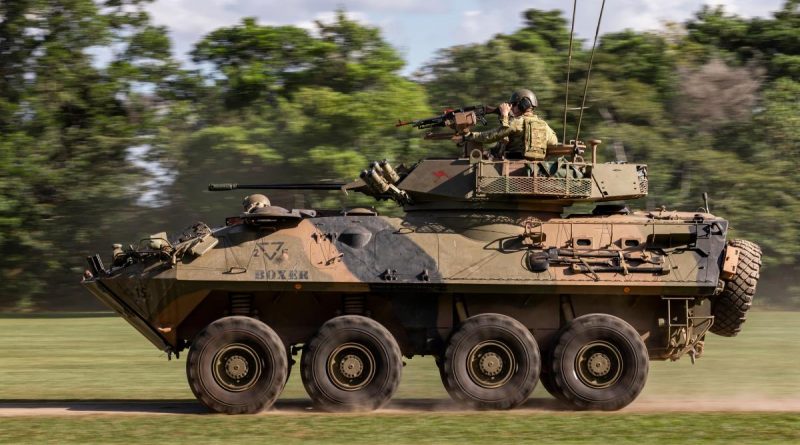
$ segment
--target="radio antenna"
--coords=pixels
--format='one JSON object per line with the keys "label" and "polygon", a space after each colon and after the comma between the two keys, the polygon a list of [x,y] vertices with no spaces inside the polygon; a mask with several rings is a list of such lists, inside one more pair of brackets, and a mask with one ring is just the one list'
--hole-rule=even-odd
{"label": "radio antenna", "polygon": [[565,94],[564,113],[562,139],[562,143],[566,144],[567,124],[567,119],[569,95],[569,89],[571,69],[574,29],[576,12],[577,0],[573,0],[573,8],[569,43],[567,68]]}
{"label": "radio antenna", "polygon": [[602,2],[593,43],[584,90],[577,127],[575,140],[576,144],[579,139],[579,135],[582,121],[582,117],[584,112],[586,99],[590,78],[597,41],[605,4],[605,0],[602,1]]}

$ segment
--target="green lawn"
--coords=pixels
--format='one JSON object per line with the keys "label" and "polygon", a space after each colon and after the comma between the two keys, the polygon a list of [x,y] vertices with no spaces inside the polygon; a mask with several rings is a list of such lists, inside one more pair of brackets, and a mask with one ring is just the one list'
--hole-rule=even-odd
{"label": "green lawn", "polygon": [[[157,350],[122,319],[114,317],[56,318],[0,318],[0,399],[194,399],[185,381],[185,359],[167,361],[165,354]],[[652,362],[649,380],[641,398],[647,400],[701,398],[800,398],[800,342],[798,335],[800,312],[753,312],[740,335],[731,339],[709,334],[705,355],[693,365],[687,357],[677,362]],[[407,361],[397,398],[447,399],[431,357],[418,357]],[[283,397],[294,399],[306,397],[297,372],[293,372]],[[541,388],[537,388],[534,397],[548,397]]]}
{"label": "green lawn", "polygon": [[218,443],[250,444],[263,443],[289,444],[298,443],[342,444],[409,444],[438,443],[467,444],[546,444],[553,443],[665,445],[670,444],[734,444],[757,443],[800,444],[800,416],[792,414],[746,414],[714,413],[671,415],[651,414],[567,414],[539,413],[532,415],[513,412],[453,414],[431,413],[418,414],[322,415],[200,416],[114,416],[0,418],[0,443],[120,443],[129,444],[188,443],[195,444]]}
{"label": "green lawn", "polygon": [[[518,411],[496,413],[391,411],[370,414],[334,415],[304,412],[306,396],[297,372],[293,373],[280,405],[290,407],[272,414],[239,417],[187,414],[166,415],[152,414],[131,416],[99,415],[28,417],[0,417],[0,443],[41,442],[77,443],[100,442],[150,443],[161,440],[199,443],[271,438],[280,443],[307,441],[323,443],[406,443],[455,442],[546,443],[563,440],[579,443],[687,443],[743,443],[747,442],[800,443],[800,413],[572,413],[556,411]],[[0,317],[0,405],[50,400],[56,405],[73,400],[110,401],[139,400],[151,405],[164,401],[196,409],[185,379],[183,359],[169,361],[120,318],[108,317]],[[800,398],[800,342],[797,338],[800,312],[753,312],[741,335],[733,339],[709,335],[705,355],[694,366],[687,360],[652,363],[649,381],[637,404],[650,404],[662,400],[691,404],[712,400],[729,403],[731,410],[741,411],[764,401],[789,401],[797,405]],[[409,359],[396,399],[400,408],[414,403],[402,400],[422,399],[424,409],[433,409],[437,403],[448,404],[431,357]],[[550,397],[539,387],[533,397],[547,408]]]}

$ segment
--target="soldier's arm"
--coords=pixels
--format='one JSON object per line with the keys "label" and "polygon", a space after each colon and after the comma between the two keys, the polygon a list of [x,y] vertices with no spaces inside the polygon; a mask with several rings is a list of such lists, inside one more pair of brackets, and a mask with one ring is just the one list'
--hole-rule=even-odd
{"label": "soldier's arm", "polygon": [[557,134],[552,129],[548,124],[547,129],[547,144],[550,145],[555,145],[559,143]]}
{"label": "soldier's arm", "polygon": [[510,115],[511,109],[509,103],[503,103],[499,105],[499,116],[498,114],[499,121],[502,127],[508,127],[510,124],[510,120],[514,118]]}
{"label": "soldier's arm", "polygon": [[508,124],[491,130],[480,132],[471,132],[467,139],[475,142],[486,143],[494,142],[516,133],[520,133],[522,130],[522,121],[519,119],[513,119],[508,122]]}

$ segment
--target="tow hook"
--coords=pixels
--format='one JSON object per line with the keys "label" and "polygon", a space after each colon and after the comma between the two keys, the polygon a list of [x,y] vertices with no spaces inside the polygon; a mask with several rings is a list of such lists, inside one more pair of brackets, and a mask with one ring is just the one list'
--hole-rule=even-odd
{"label": "tow hook", "polygon": [[688,352],[691,362],[694,366],[696,360],[702,356],[704,349],[704,341],[697,341],[691,348]]}

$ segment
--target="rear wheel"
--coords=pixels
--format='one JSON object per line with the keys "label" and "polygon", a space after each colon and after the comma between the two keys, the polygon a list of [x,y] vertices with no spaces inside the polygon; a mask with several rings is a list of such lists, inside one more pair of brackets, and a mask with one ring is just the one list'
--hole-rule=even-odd
{"label": "rear wheel", "polygon": [[556,344],[548,371],[552,376],[554,389],[559,394],[558,398],[577,409],[594,410],[616,410],[627,406],[639,395],[645,384],[649,369],[649,359],[645,345],[634,328],[624,321],[614,316],[603,314],[589,314],[574,319],[565,327]]}
{"label": "rear wheel", "polygon": [[551,351],[549,351],[542,355],[542,367],[539,379],[544,389],[553,397],[560,401],[564,401],[564,396],[558,389],[555,384],[555,377],[552,371],[552,355]]}
{"label": "rear wheel", "polygon": [[715,318],[710,331],[721,336],[732,337],[737,335],[742,329],[742,325],[746,320],[746,314],[752,304],[760,271],[762,253],[759,246],[746,240],[732,240],[729,245],[739,249],[739,257],[736,272],[732,278],[726,282],[722,293],[712,300],[712,314]]}
{"label": "rear wheel", "polygon": [[[555,384],[555,376],[552,370],[553,356],[553,352],[555,345],[553,340],[550,340],[548,347],[541,355],[542,367],[541,365],[540,381],[544,389],[552,396],[558,400],[563,402],[564,398],[563,394],[558,389]],[[562,327],[553,337],[556,341],[564,331]]]}
{"label": "rear wheel", "polygon": [[287,357],[284,345],[276,333],[264,323],[248,317],[238,316],[230,316],[213,322],[197,335],[188,354],[187,363],[187,377],[191,389],[199,401],[211,410],[222,413],[232,414],[255,413],[269,407],[274,403],[284,386],[287,374]]}
{"label": "rear wheel", "polygon": [[398,387],[402,370],[402,362],[400,349],[395,339],[387,329],[374,320],[362,316],[348,315],[334,318],[325,323],[306,346],[301,359],[301,374],[304,385],[315,406],[326,411],[364,411],[377,409],[388,403]]}
{"label": "rear wheel", "polygon": [[469,318],[463,322],[452,336],[446,349],[441,374],[445,388],[454,400],[475,409],[509,409],[517,406],[526,401],[532,392],[538,379],[540,368],[539,350],[534,338],[526,327],[517,321],[507,316],[499,314],[481,314]]}

